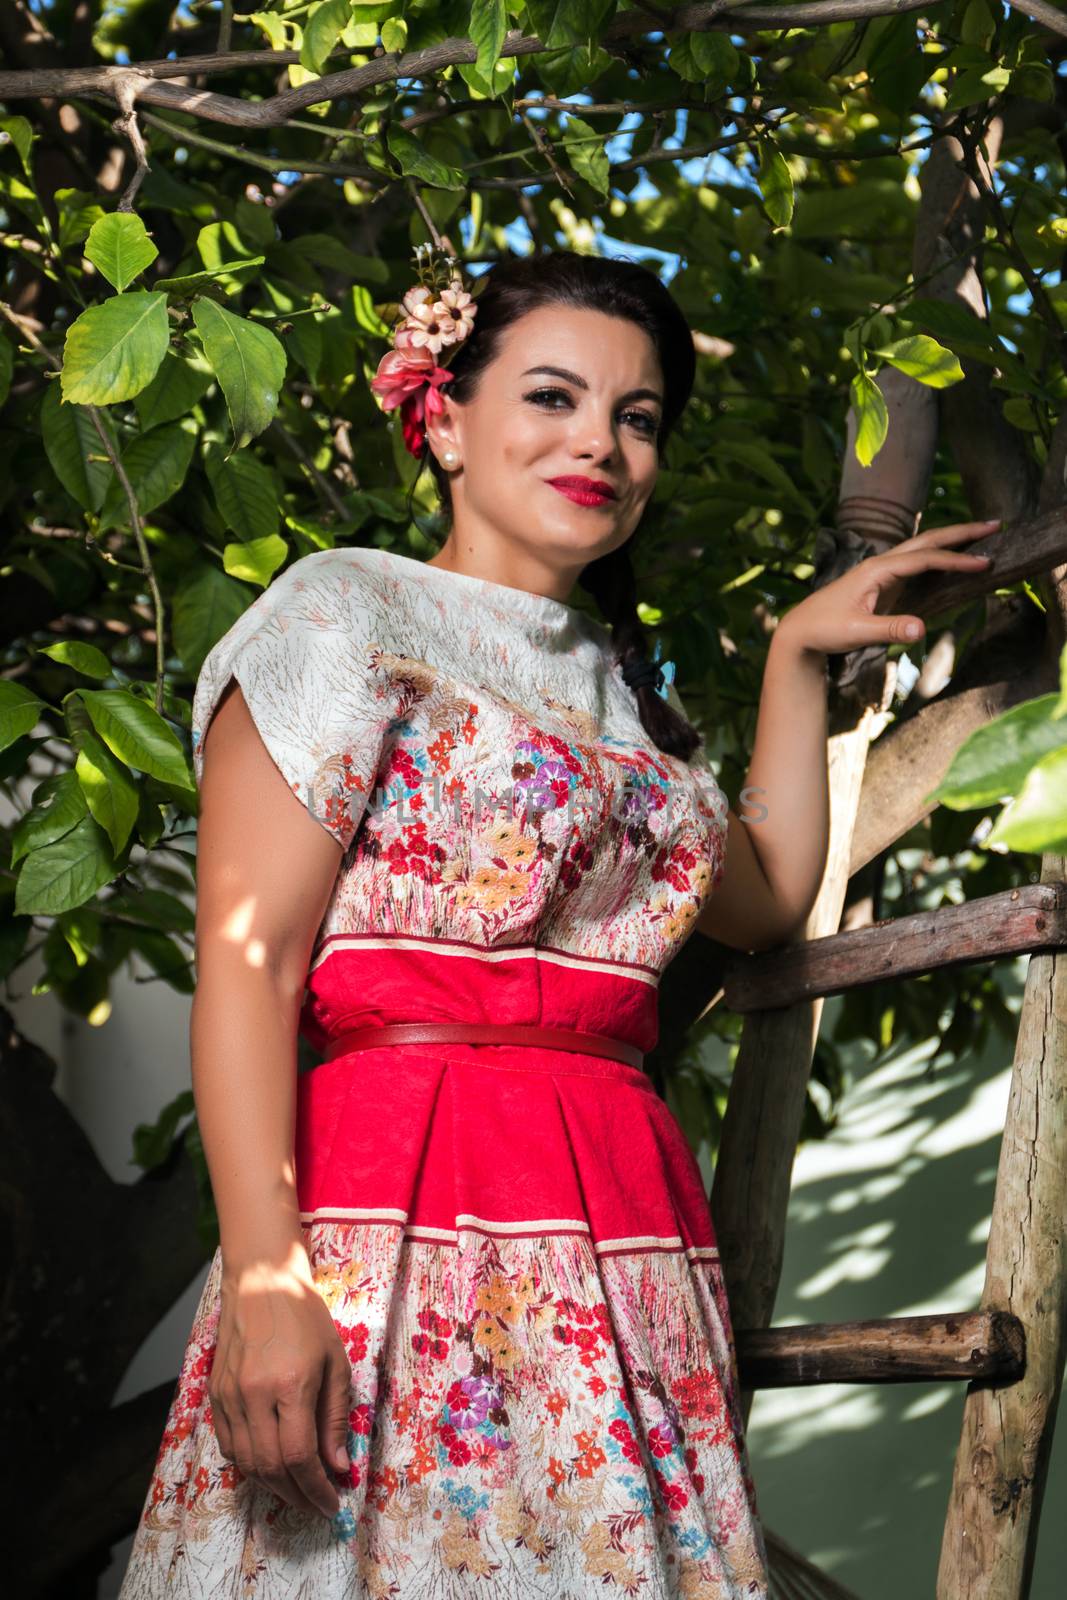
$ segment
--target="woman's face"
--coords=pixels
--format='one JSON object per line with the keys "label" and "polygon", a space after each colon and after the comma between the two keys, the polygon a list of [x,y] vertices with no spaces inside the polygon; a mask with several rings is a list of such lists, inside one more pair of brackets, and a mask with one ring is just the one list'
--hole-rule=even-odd
{"label": "woman's face", "polygon": [[[463,550],[492,547],[494,556],[513,559],[529,573],[535,566],[570,583],[586,564],[623,544],[637,527],[658,475],[657,435],[662,414],[663,379],[656,350],[649,336],[630,321],[592,310],[548,306],[526,314],[502,335],[496,359],[483,371],[474,399],[463,405],[451,400],[444,386],[445,413],[427,419],[427,432],[438,460],[450,447],[458,456],[459,467],[449,470],[453,508],[452,540]],[[612,496],[562,492],[553,479],[589,479],[614,491]]]}

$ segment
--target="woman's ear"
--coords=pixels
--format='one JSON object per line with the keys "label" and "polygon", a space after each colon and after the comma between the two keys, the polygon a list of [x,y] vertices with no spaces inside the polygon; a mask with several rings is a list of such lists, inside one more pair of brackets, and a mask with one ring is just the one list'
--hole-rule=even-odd
{"label": "woman's ear", "polygon": [[[442,394],[443,408],[441,412],[426,413],[424,417],[425,432],[432,451],[436,458],[445,465],[454,465],[462,460],[462,431],[458,424],[455,403]],[[454,458],[451,463],[447,462],[446,454],[450,450]]]}

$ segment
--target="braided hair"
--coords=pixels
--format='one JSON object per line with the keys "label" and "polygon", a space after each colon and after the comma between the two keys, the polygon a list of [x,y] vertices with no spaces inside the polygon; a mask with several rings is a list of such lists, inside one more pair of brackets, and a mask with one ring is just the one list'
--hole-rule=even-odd
{"label": "braided hair", "polygon": [[[677,303],[655,272],[636,262],[556,249],[532,256],[507,258],[493,264],[478,287],[475,327],[448,365],[454,375],[447,392],[460,404],[472,400],[481,374],[496,356],[501,334],[526,313],[553,304],[600,311],[630,320],[646,332],[656,348],[664,380],[663,414],[656,441],[661,460],[668,436],[688,401],[696,371],[691,329]],[[637,611],[637,584],[630,555],[636,531],[625,544],[586,565],[577,584],[592,596],[610,629],[614,656],[634,694],[640,722],[658,749],[686,761],[704,741],[682,712],[656,691],[663,675],[649,656],[649,634]],[[444,527],[451,525],[452,509],[449,477],[425,440],[420,463],[429,467],[436,483]]]}

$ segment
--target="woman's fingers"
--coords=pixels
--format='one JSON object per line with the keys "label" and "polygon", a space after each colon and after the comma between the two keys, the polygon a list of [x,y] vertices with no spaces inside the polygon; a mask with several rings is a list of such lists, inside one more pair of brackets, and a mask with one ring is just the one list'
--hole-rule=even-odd
{"label": "woman's fingers", "polygon": [[350,1465],[347,1441],[351,1403],[352,1368],[346,1351],[338,1337],[335,1353],[328,1360],[326,1378],[321,1388],[317,1413],[318,1445],[321,1459],[327,1468],[337,1472],[347,1472]]}
{"label": "woman's fingers", "polygon": [[947,550],[939,546],[930,546],[920,550],[910,551],[900,550],[873,557],[869,559],[884,566],[891,572],[923,570],[929,567],[950,568],[973,568],[977,570],[989,564],[990,556],[976,552],[962,552]]}
{"label": "woman's fingers", "polygon": [[255,1479],[256,1473],[255,1453],[243,1411],[238,1401],[229,1406],[227,1413],[230,1419],[230,1435],[232,1443],[232,1457],[243,1477]]}
{"label": "woman's fingers", "polygon": [[[271,1388],[257,1383],[250,1390],[247,1384],[243,1393],[246,1405],[245,1415],[254,1455],[254,1477],[284,1501],[309,1514],[319,1515],[324,1510],[304,1491],[303,1482],[306,1477],[299,1423],[294,1421],[288,1396],[278,1394]],[[289,1461],[298,1471],[295,1476]]]}
{"label": "woman's fingers", "polygon": [[316,1385],[315,1393],[294,1391],[278,1401],[278,1440],[281,1460],[294,1487],[308,1505],[328,1517],[333,1517],[340,1508],[340,1501],[336,1488],[327,1477],[318,1449],[316,1414],[317,1393],[321,1385]]}
{"label": "woman's fingers", "polygon": [[[923,530],[894,548],[899,550],[952,542],[958,540],[979,538],[990,535],[1003,524],[1001,518],[972,521]],[[888,554],[893,552],[882,552]]]}
{"label": "woman's fingers", "polygon": [[236,1459],[235,1454],[232,1428],[221,1397],[209,1390],[209,1401],[211,1408],[213,1426],[220,1452],[224,1459],[232,1461]]}
{"label": "woman's fingers", "polygon": [[925,626],[921,618],[905,614],[887,614],[872,612],[869,617],[858,617],[850,623],[849,630],[854,636],[848,645],[842,648],[849,650],[858,649],[866,645],[884,643],[907,642],[913,643],[923,635]]}
{"label": "woman's fingers", "polygon": [[948,570],[982,572],[989,570],[990,558],[976,553],[951,551],[932,548],[911,553],[898,552],[890,556],[869,558],[876,566],[873,572],[868,570],[862,594],[863,602],[870,600],[870,609],[874,609],[879,602],[892,604],[900,593],[906,579],[930,570]]}

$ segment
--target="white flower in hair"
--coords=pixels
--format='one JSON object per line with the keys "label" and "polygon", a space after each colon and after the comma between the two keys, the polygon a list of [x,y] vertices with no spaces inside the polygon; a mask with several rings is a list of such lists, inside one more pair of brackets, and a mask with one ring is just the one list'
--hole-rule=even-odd
{"label": "white flower in hair", "polygon": [[449,287],[441,292],[440,298],[433,304],[433,310],[443,342],[449,344],[460,342],[468,337],[472,330],[477,308],[471,295],[463,289],[461,280],[457,277],[453,279]]}

